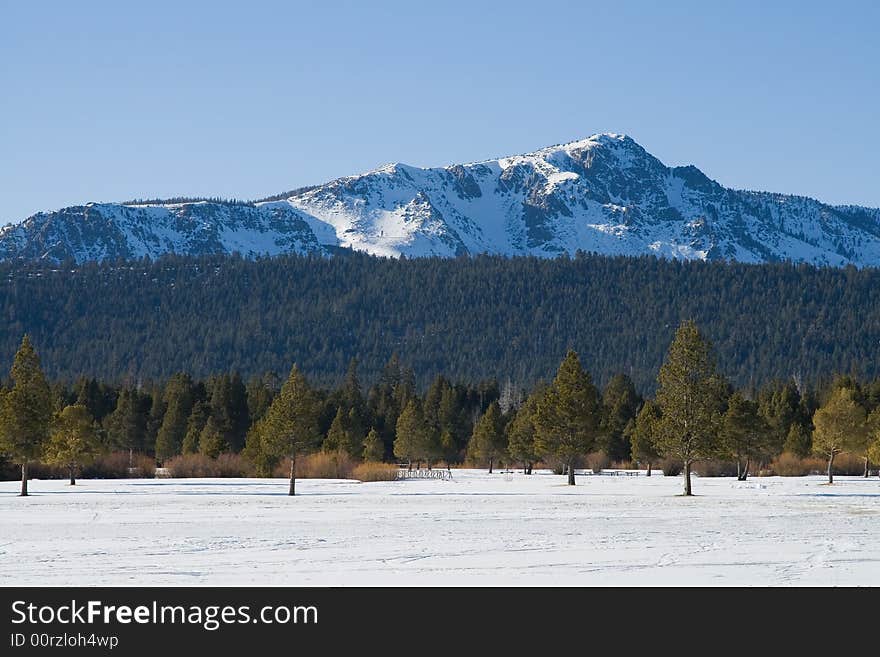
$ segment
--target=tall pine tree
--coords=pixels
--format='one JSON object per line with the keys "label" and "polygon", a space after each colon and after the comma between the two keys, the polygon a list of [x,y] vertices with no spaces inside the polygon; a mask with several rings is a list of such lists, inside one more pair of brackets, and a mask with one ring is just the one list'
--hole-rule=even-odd
{"label": "tall pine tree", "polygon": [[0,451],[10,456],[12,461],[21,466],[21,496],[28,496],[28,468],[30,463],[38,459],[42,454],[44,444],[48,437],[53,408],[50,388],[41,367],[40,360],[28,336],[25,335],[15,356],[10,374],[13,384],[12,389],[3,395],[0,411]]}
{"label": "tall pine tree", "polygon": [[685,496],[692,496],[691,469],[694,461],[715,456],[721,447],[718,437],[721,428],[723,407],[727,394],[727,386],[717,371],[709,343],[702,336],[693,321],[687,320],[679,326],[659,373],[656,400],[661,416],[656,425],[656,446],[665,457],[679,460],[683,467]]}
{"label": "tall pine tree", "polygon": [[537,428],[536,443],[539,453],[553,457],[564,464],[567,470],[569,485],[575,485],[575,470],[577,460],[595,448],[601,429],[602,410],[598,392],[588,372],[584,370],[575,351],[569,350],[561,364],[551,385],[538,403],[535,421]]}

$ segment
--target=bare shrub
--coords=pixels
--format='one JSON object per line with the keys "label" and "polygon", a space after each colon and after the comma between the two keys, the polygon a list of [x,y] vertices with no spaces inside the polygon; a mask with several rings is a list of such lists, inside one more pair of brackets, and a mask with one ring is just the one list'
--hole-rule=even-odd
{"label": "bare shrub", "polygon": [[681,474],[682,470],[682,463],[674,459],[665,459],[660,462],[660,468],[664,475],[665,476],[677,476]]}
{"label": "bare shrub", "polygon": [[165,461],[164,466],[173,478],[194,478],[217,477],[217,468],[215,460],[205,455],[195,453],[179,455]]}
{"label": "bare shrub", "polygon": [[597,451],[587,455],[586,459],[587,467],[591,469],[593,473],[598,474],[604,469],[609,468],[611,464],[611,461],[607,454],[603,451]]}
{"label": "bare shrub", "polygon": [[255,475],[255,470],[254,465],[240,454],[226,453],[221,453],[215,460],[215,469],[217,474],[213,476],[228,478],[234,478],[251,477]]}
{"label": "bare shrub", "polygon": [[[347,479],[352,477],[352,472],[356,464],[354,460],[345,452],[320,452],[296,458],[295,477],[303,479]],[[273,476],[283,478],[289,477],[290,460],[285,458],[273,469]]]}
{"label": "bare shrub", "polygon": [[351,474],[353,478],[363,482],[386,481],[393,481],[397,479],[398,470],[398,466],[391,464],[372,462],[367,462],[356,466],[353,470]]}
{"label": "bare shrub", "polygon": [[[780,455],[767,466],[766,474],[781,476],[805,476],[813,474],[823,474],[827,472],[827,460],[817,457],[800,458],[793,454],[787,452]],[[862,475],[864,471],[864,459],[858,455],[846,453],[836,455],[833,466],[833,475]]]}
{"label": "bare shrub", "polygon": [[702,477],[719,477],[736,476],[737,472],[737,467],[735,462],[724,461],[720,460],[710,460],[696,462],[693,467],[693,472]]}
{"label": "bare shrub", "polygon": [[155,459],[144,454],[131,454],[127,451],[116,451],[98,458],[93,462],[82,467],[80,471],[80,477],[84,479],[147,478],[152,478],[155,473]]}

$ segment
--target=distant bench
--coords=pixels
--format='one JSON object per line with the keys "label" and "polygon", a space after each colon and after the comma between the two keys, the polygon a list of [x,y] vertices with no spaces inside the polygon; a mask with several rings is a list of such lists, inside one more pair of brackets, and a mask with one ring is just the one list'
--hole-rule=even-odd
{"label": "distant bench", "polygon": [[642,475],[642,471],[638,470],[603,470],[597,473],[590,470],[586,470],[584,474],[591,475],[614,476],[638,476]]}
{"label": "distant bench", "polygon": [[424,468],[418,469],[411,469],[405,464],[400,465],[397,474],[397,480],[416,479],[428,479],[448,481],[452,480],[452,472],[446,469],[428,469]]}

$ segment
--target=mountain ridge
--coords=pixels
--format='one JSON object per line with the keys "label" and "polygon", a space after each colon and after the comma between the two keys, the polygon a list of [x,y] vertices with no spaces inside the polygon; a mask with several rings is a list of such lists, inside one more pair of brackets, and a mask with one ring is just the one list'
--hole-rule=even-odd
{"label": "mountain ridge", "polygon": [[0,229],[0,260],[95,261],[161,256],[166,253],[200,255],[238,252],[247,257],[293,253],[331,254],[338,246],[381,256],[453,256],[481,253],[551,257],[580,250],[609,255],[653,254],[670,259],[730,260],[748,263],[788,261],[824,266],[880,266],[880,209],[851,205],[829,205],[808,197],[725,188],[694,165],[668,167],[627,135],[604,133],[527,153],[443,167],[420,168],[395,161],[372,170],[251,202],[177,199],[172,202],[91,203],[38,214]]}

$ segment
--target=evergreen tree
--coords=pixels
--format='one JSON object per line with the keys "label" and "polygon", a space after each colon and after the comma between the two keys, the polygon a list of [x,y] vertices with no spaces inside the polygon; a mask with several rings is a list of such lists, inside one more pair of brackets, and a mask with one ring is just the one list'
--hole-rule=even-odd
{"label": "evergreen tree", "polygon": [[736,460],[738,481],[746,481],[752,461],[765,457],[773,450],[776,442],[776,436],[759,412],[757,403],[745,398],[741,392],[736,392],[730,397],[722,425],[722,437],[725,452]]}
{"label": "evergreen tree", "polygon": [[812,436],[810,430],[799,423],[793,423],[790,427],[782,451],[790,453],[800,458],[804,458],[810,455],[812,451]]}
{"label": "evergreen tree", "polygon": [[118,394],[116,408],[104,419],[103,426],[106,432],[109,443],[115,448],[136,451],[145,451],[147,439],[147,428],[148,418],[143,398],[136,389],[123,387]]}
{"label": "evergreen tree", "polygon": [[416,399],[410,399],[398,418],[396,426],[396,437],[393,444],[395,457],[411,464],[414,460],[419,468],[423,459],[429,462],[437,456],[436,446],[433,441],[431,428],[426,423],[421,407]]}
{"label": "evergreen tree", "polygon": [[295,364],[287,379],[265,414],[250,436],[249,453],[258,465],[279,460],[286,457],[290,460],[289,481],[289,496],[295,495],[295,466],[297,456],[313,451],[320,441],[321,437],[317,426],[319,407],[319,399]]}
{"label": "evergreen tree", "polygon": [[186,432],[182,443],[181,452],[184,454],[193,454],[200,452],[200,445],[201,435],[210,415],[210,409],[205,402],[200,401],[195,403],[187,421]]}
{"label": "evergreen tree", "polygon": [[598,392],[589,375],[583,368],[576,352],[570,349],[561,364],[551,385],[538,403],[534,421],[537,428],[536,443],[539,454],[550,456],[562,462],[568,470],[568,485],[575,485],[575,469],[578,459],[594,449],[600,434],[602,410]]}
{"label": "evergreen tree", "polygon": [[21,465],[21,496],[27,496],[28,468],[30,462],[37,460],[42,454],[44,444],[48,437],[53,408],[50,388],[41,367],[39,358],[28,336],[25,335],[15,356],[10,374],[13,384],[12,388],[3,395],[0,411],[0,451],[8,455],[13,462]]}
{"label": "evergreen tree", "polygon": [[331,452],[344,451],[349,443],[349,439],[346,429],[343,409],[339,407],[329,430],[323,442],[322,450],[326,452]]}
{"label": "evergreen tree", "polygon": [[653,401],[647,400],[642,406],[634,421],[629,426],[628,434],[631,443],[632,457],[637,463],[647,465],[647,476],[651,476],[652,465],[660,460],[661,456],[656,446],[657,438],[657,428],[661,416],[659,409]]}
{"label": "evergreen tree", "polygon": [[631,379],[626,374],[618,374],[611,379],[602,394],[604,410],[603,434],[600,441],[602,448],[612,461],[624,461],[631,459],[631,447],[625,430],[630,421],[634,420],[642,404],[642,399],[637,392]]}
{"label": "evergreen tree", "polygon": [[75,485],[76,472],[78,468],[92,461],[107,450],[100,439],[95,421],[85,406],[77,404],[67,406],[53,419],[50,431],[50,437],[45,446],[44,457],[48,463],[62,465],[68,468],[70,485]]}
{"label": "evergreen tree", "polygon": [[384,445],[377,431],[372,427],[364,441],[363,454],[362,454],[364,461],[371,462],[383,462],[385,453]]}
{"label": "evergreen tree", "polygon": [[447,465],[447,469],[451,469],[451,463],[457,463],[459,459],[459,450],[455,438],[449,430],[443,430],[440,436],[439,443],[440,454]]}
{"label": "evergreen tree", "polygon": [[188,374],[180,373],[171,377],[165,387],[164,396],[166,410],[156,438],[156,458],[162,460],[172,457],[181,453],[182,444],[186,433],[188,420],[194,404],[194,393],[192,380]]}
{"label": "evergreen tree", "polygon": [[827,401],[816,412],[813,418],[814,429],[813,436],[813,452],[827,458],[827,467],[828,483],[833,484],[833,462],[838,453],[852,449],[854,445],[858,445],[867,431],[865,409],[857,402],[854,390],[848,387],[840,387],[833,391]]}
{"label": "evergreen tree", "polygon": [[222,453],[229,451],[229,445],[224,428],[218,425],[214,415],[209,415],[201,432],[199,437],[198,450],[201,454],[212,458],[216,458]]}
{"label": "evergreen tree", "polygon": [[792,425],[799,423],[803,424],[806,418],[802,414],[801,407],[802,399],[797,386],[793,380],[782,382],[774,382],[763,388],[759,393],[757,399],[759,412],[766,423],[771,434],[767,440],[769,450],[776,453],[783,451],[785,442],[791,430]]}
{"label": "evergreen tree", "polygon": [[531,474],[534,464],[538,460],[537,437],[537,429],[535,425],[535,416],[541,395],[545,393],[545,388],[539,386],[520,406],[512,420],[508,423],[506,428],[508,448],[508,453],[511,459],[522,465],[524,474]]}
{"label": "evergreen tree", "polygon": [[264,373],[262,376],[250,378],[246,387],[246,394],[248,413],[250,420],[254,423],[263,417],[277,394],[279,387],[277,377],[272,373]]}
{"label": "evergreen tree", "polygon": [[92,378],[81,377],[77,382],[74,389],[76,396],[75,404],[85,406],[91,415],[96,421],[101,422],[114,410],[117,404],[117,391],[111,386]]}
{"label": "evergreen tree", "polygon": [[488,464],[488,473],[492,473],[495,462],[503,456],[506,448],[504,428],[502,416],[498,402],[493,401],[475,425],[472,437],[468,447],[468,454],[471,460]]}
{"label": "evergreen tree", "polygon": [[720,446],[717,438],[722,424],[723,403],[727,396],[726,385],[717,372],[709,343],[702,337],[693,321],[684,321],[677,330],[659,374],[656,400],[661,416],[656,425],[655,444],[661,454],[668,458],[674,458],[682,462],[684,475],[684,496],[692,495],[691,468],[694,461],[712,457],[718,453]]}
{"label": "evergreen tree", "polygon": [[251,422],[248,400],[247,389],[239,373],[234,371],[230,379],[228,413],[231,423],[231,432],[228,437],[230,450],[237,453],[243,449],[245,442],[245,437]]}
{"label": "evergreen tree", "polygon": [[164,388],[156,386],[152,391],[150,408],[147,421],[147,426],[145,440],[145,451],[155,454],[157,437],[162,424],[167,407],[164,397]]}

